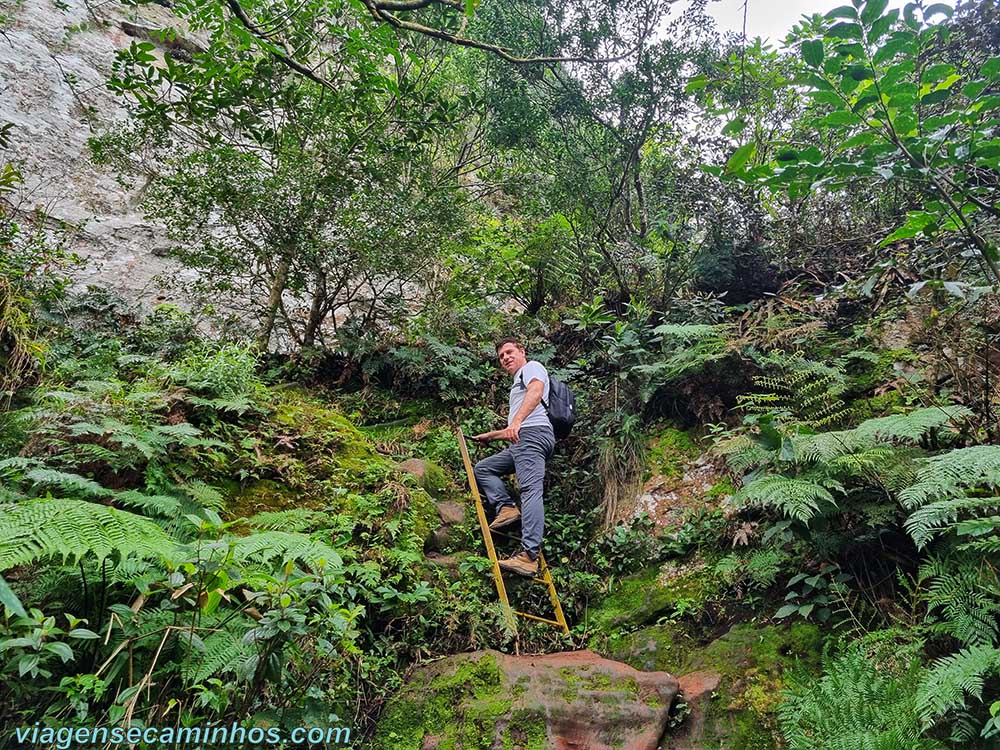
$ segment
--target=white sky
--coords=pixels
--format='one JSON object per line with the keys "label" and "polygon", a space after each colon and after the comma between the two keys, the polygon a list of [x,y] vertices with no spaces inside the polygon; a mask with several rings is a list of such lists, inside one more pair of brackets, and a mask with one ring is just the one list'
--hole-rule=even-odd
{"label": "white sky", "polygon": [[[749,40],[757,36],[769,39],[773,47],[778,47],[791,27],[800,20],[801,16],[816,13],[824,13],[842,5],[849,4],[850,0],[748,0],[747,19],[747,36]],[[708,12],[716,20],[720,32],[733,31],[738,33],[742,32],[743,14],[743,0],[717,0],[709,3]],[[902,8],[906,0],[890,0],[888,8]],[[953,6],[954,2],[946,3]]]}

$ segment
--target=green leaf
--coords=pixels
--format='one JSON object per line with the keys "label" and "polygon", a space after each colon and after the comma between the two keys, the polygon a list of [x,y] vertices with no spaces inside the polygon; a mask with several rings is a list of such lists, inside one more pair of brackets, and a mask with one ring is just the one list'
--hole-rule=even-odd
{"label": "green leaf", "polygon": [[814,101],[838,108],[844,107],[844,103],[839,95],[832,91],[811,91],[806,94],[811,97]]}
{"label": "green leaf", "polygon": [[932,82],[942,80],[955,73],[956,69],[953,65],[945,63],[940,63],[928,67],[923,73],[921,77],[922,82]]}
{"label": "green leaf", "polygon": [[740,133],[747,128],[747,123],[744,118],[738,117],[729,123],[723,128],[722,133],[725,135],[735,135]]}
{"label": "green leaf", "polygon": [[802,52],[803,58],[807,64],[813,67],[818,67],[822,62],[824,58],[824,48],[822,40],[809,40],[802,43]]}
{"label": "green leaf", "polygon": [[989,82],[985,80],[980,79],[969,82],[965,85],[962,90],[963,95],[970,99],[974,99],[979,96],[982,92],[989,84]]}
{"label": "green leaf", "polygon": [[685,88],[685,93],[689,94],[705,88],[710,84],[710,80],[707,76],[700,75],[689,80]]}
{"label": "green leaf", "polygon": [[951,6],[943,3],[935,3],[923,9],[923,16],[925,22],[934,15],[938,14],[942,14],[948,18],[952,17],[954,10]]}
{"label": "green leaf", "polygon": [[736,150],[727,162],[726,169],[726,173],[735,173],[741,170],[748,161],[751,160],[756,153],[756,144],[752,142],[742,146]]}
{"label": "green leaf", "polygon": [[889,32],[898,20],[899,12],[894,9],[874,22],[869,30],[869,42],[877,42]]}
{"label": "green leaf", "polygon": [[840,6],[828,12],[825,16],[825,20],[832,20],[836,18],[858,19],[858,14],[855,8],[851,6]]}
{"label": "green leaf", "polygon": [[981,67],[979,75],[989,78],[993,78],[1000,74],[1000,56],[996,57],[993,57],[986,61]]}
{"label": "green leaf", "polygon": [[95,632],[91,630],[83,628],[74,628],[67,633],[68,637],[86,640],[91,640],[98,639],[99,635]]}
{"label": "green leaf", "polygon": [[939,90],[937,89],[919,97],[922,104],[934,104],[945,100],[949,97],[950,93],[948,90]]}
{"label": "green leaf", "polygon": [[0,576],[0,603],[8,614],[18,617],[26,618],[27,614],[22,604],[19,599],[2,576]]}
{"label": "green leaf", "polygon": [[880,65],[891,59],[898,53],[902,51],[910,52],[907,48],[915,42],[915,36],[910,32],[896,32],[875,54],[873,59],[876,64]]}
{"label": "green leaf", "polygon": [[935,223],[938,217],[932,213],[924,211],[912,211],[907,213],[907,221],[900,227],[881,241],[878,246],[882,247],[902,239],[909,239],[915,237],[923,232],[926,228]]}
{"label": "green leaf", "polygon": [[789,604],[781,607],[776,613],[776,617],[780,618],[784,618],[796,613],[799,611],[799,605],[795,604]]}
{"label": "green leaf", "polygon": [[870,68],[864,65],[854,65],[848,68],[847,73],[853,79],[858,82],[875,78]]}
{"label": "green leaf", "polygon": [[862,23],[869,27],[876,19],[882,16],[888,5],[888,0],[869,0],[865,4],[860,16]]}
{"label": "green leaf", "polygon": [[19,661],[18,668],[19,676],[23,676],[28,672],[34,669],[40,663],[40,656],[37,654],[24,654]]}
{"label": "green leaf", "polygon": [[828,38],[850,39],[863,40],[863,34],[861,26],[856,23],[841,22],[834,25],[828,29],[825,35]]}
{"label": "green leaf", "polygon": [[67,644],[60,642],[52,642],[47,644],[42,648],[58,655],[64,663],[73,659],[74,657],[72,649]]}
{"label": "green leaf", "polygon": [[830,114],[816,121],[816,125],[822,127],[840,127],[858,122],[856,116],[850,112],[841,110]]}

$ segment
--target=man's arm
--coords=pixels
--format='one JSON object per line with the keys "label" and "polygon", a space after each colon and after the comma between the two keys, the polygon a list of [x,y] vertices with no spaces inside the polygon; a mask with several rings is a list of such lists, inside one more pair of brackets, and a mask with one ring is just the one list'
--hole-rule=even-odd
{"label": "man's arm", "polygon": [[474,436],[472,439],[481,442],[487,442],[495,440],[506,440],[516,444],[518,440],[520,427],[523,422],[541,402],[544,392],[544,382],[538,379],[532,379],[527,386],[525,397],[520,408],[509,426],[505,429],[493,431]]}

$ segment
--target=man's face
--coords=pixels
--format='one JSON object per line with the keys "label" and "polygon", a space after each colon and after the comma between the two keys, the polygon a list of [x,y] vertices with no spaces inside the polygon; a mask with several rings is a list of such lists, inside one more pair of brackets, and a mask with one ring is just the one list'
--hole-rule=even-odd
{"label": "man's face", "polygon": [[513,374],[517,372],[526,362],[526,355],[524,349],[512,343],[505,343],[498,351],[498,357],[501,365],[508,373]]}

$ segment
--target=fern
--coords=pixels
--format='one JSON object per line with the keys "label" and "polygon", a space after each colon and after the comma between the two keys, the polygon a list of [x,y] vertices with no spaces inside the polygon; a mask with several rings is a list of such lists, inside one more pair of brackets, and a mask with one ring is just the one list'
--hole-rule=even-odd
{"label": "fern", "polygon": [[954,654],[936,660],[917,688],[916,703],[919,716],[925,727],[931,727],[950,712],[965,707],[969,699],[981,700],[986,678],[1000,672],[1000,649],[991,646],[982,645],[968,647]]}
{"label": "fern", "polygon": [[844,653],[831,660],[824,656],[824,672],[820,678],[792,678],[777,711],[780,728],[790,750],[944,750],[944,746],[937,741],[923,737],[912,686],[917,667],[911,665],[908,672],[900,674],[880,668],[869,660],[862,648],[854,645]]}
{"label": "fern", "polygon": [[941,618],[932,625],[935,631],[948,634],[967,646],[996,644],[1000,631],[997,620],[1000,615],[1000,584],[996,571],[985,562],[974,558],[959,558],[951,557],[933,557],[920,568],[919,573],[921,581],[928,581],[926,597],[928,605],[928,619]]}
{"label": "fern", "polygon": [[734,495],[734,502],[739,502],[776,509],[786,516],[806,523],[818,513],[823,502],[836,507],[835,499],[826,488],[812,481],[800,478],[791,478],[780,475],[766,475],[745,486]]}
{"label": "fern", "polygon": [[247,525],[257,529],[296,532],[304,531],[317,527],[324,518],[326,514],[306,509],[295,509],[284,511],[270,511],[258,513],[246,520]]}
{"label": "fern", "polygon": [[960,406],[923,408],[900,414],[866,420],[853,429],[823,432],[818,434],[792,438],[798,459],[805,462],[825,462],[844,456],[875,449],[888,444],[918,444],[930,435],[935,434],[945,426],[970,415],[970,410]]}
{"label": "fern", "polygon": [[1000,486],[1000,445],[982,445],[959,449],[923,459],[916,483],[901,492],[900,499],[909,510],[919,507],[929,502],[951,497],[961,497],[968,489]]}
{"label": "fern", "polygon": [[965,543],[959,546],[960,550],[984,552],[988,554],[1000,554],[1000,516],[992,516],[987,518],[978,518],[965,521],[955,524],[954,528],[958,536],[985,537],[987,538]]}
{"label": "fern", "polygon": [[200,480],[196,480],[180,485],[180,489],[193,500],[202,506],[217,511],[221,511],[225,505],[225,498],[217,489]]}
{"label": "fern", "polygon": [[278,558],[283,562],[294,560],[305,562],[315,569],[323,567],[326,572],[340,571],[343,561],[339,552],[325,543],[310,538],[303,534],[279,531],[267,531],[238,539],[234,546],[234,555],[236,559],[264,562]]}
{"label": "fern", "polygon": [[927,504],[911,514],[905,523],[905,528],[920,549],[924,547],[936,536],[946,529],[957,528],[959,517],[963,515],[977,515],[982,512],[991,512],[1000,509],[1000,497],[961,497],[941,500]]}
{"label": "fern", "polygon": [[115,501],[124,505],[142,510],[147,515],[158,515],[171,518],[179,514],[182,510],[181,502],[175,497],[167,495],[148,495],[139,491],[129,490],[115,493]]}
{"label": "fern", "polygon": [[0,460],[0,472],[9,476],[25,470],[44,466],[43,462],[35,458],[18,456]]}
{"label": "fern", "polygon": [[801,351],[791,355],[775,352],[761,358],[761,366],[777,375],[754,376],[754,384],[767,392],[740,396],[738,401],[747,412],[760,414],[775,413],[813,427],[824,427],[843,420],[848,415],[848,410],[841,397],[846,389],[846,375],[841,367],[831,366],[805,359]]}
{"label": "fern", "polygon": [[156,523],[137,515],[102,505],[79,500],[46,498],[28,501],[8,508],[0,517],[0,571],[47,557],[60,557],[64,559],[78,559],[91,553],[101,560],[117,553],[122,556],[135,555],[143,557],[169,557],[177,545]]}
{"label": "fern", "polygon": [[73,473],[44,468],[38,468],[28,472],[26,478],[36,485],[56,487],[68,492],[95,497],[104,497],[112,493],[95,481]]}
{"label": "fern", "polygon": [[918,443],[926,437],[937,432],[947,425],[972,416],[971,410],[965,407],[953,405],[918,409],[906,413],[871,419],[865,421],[851,431],[861,441]]}
{"label": "fern", "polygon": [[215,675],[237,672],[240,664],[256,651],[242,640],[247,629],[232,630],[225,628],[217,630],[204,639],[183,637],[181,642],[191,646],[181,664],[181,672],[184,679],[188,684],[200,683]]}

